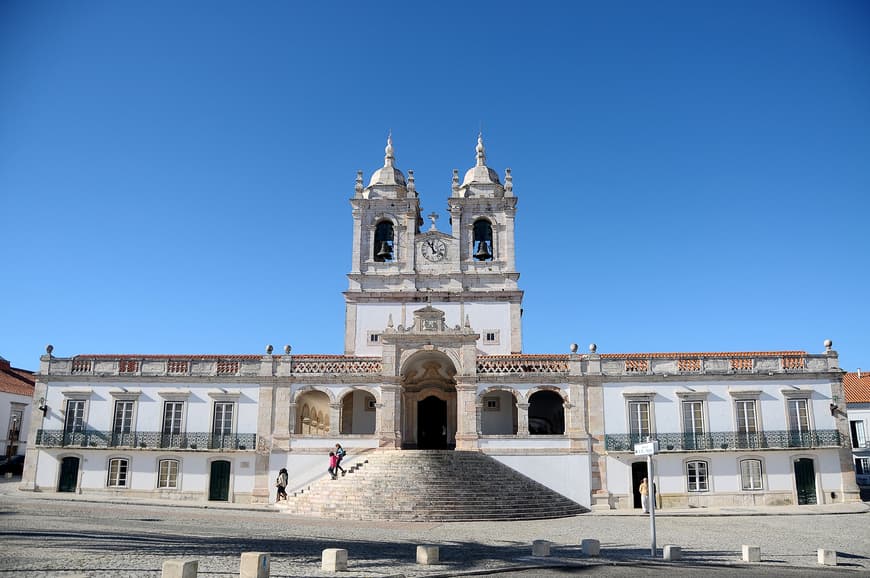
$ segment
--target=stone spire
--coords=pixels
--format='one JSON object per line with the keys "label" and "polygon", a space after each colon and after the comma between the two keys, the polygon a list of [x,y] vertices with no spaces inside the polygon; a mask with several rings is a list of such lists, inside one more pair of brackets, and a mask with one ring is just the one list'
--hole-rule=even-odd
{"label": "stone spire", "polygon": [[477,159],[476,166],[481,167],[485,167],[486,165],[485,149],[483,143],[482,137],[482,133],[483,132],[479,133],[476,148],[476,157]]}

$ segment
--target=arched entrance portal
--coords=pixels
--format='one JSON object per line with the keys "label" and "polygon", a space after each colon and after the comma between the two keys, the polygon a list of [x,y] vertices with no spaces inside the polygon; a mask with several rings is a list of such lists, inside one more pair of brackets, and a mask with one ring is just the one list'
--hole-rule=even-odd
{"label": "arched entrance portal", "polygon": [[431,350],[418,352],[410,356],[403,365],[402,374],[402,447],[406,449],[451,449],[455,447],[455,439],[457,427],[457,411],[456,390],[454,376],[456,372],[454,364],[448,356],[442,352]]}

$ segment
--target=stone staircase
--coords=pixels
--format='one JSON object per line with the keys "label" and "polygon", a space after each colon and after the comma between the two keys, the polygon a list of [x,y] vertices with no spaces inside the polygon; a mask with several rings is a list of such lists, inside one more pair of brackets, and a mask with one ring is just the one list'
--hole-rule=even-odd
{"label": "stone staircase", "polygon": [[427,450],[374,451],[364,457],[358,456],[345,475],[333,480],[327,475],[291,495],[288,501],[276,506],[292,515],[361,520],[422,521],[465,521],[543,519],[573,516],[589,511],[584,507],[492,458],[478,452]]}

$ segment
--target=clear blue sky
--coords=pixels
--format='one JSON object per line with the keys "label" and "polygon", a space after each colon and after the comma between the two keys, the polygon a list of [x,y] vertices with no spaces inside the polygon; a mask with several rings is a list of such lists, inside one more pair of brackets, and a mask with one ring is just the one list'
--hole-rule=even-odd
{"label": "clear blue sky", "polygon": [[35,369],[47,342],[60,357],[84,353],[261,353],[266,344],[291,344],[297,354],[343,352],[343,292],[351,260],[351,198],[357,168],[369,175],[382,164],[386,134],[392,129],[398,167],[415,172],[424,212],[439,211],[444,232],[452,169],[472,167],[477,131],[483,126],[489,165],[501,173],[510,166],[519,202],[517,222],[518,264],[524,296],[524,350],[533,353],[565,353],[571,343],[598,343],[600,352],[796,350],[819,352],[830,337],[846,369],[870,365],[870,3],[829,0],[752,1],[716,2],[445,2],[3,1],[0,7],[0,354],[19,367]]}

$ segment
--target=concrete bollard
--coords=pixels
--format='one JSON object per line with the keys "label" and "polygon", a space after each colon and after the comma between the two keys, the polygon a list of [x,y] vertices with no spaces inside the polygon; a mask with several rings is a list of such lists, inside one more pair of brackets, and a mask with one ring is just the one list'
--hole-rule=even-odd
{"label": "concrete bollard", "polygon": [[333,549],[324,549],[322,552],[322,564],[321,569],[324,571],[334,572],[345,571],[347,570],[348,561],[347,550],[343,549],[331,548]]}
{"label": "concrete bollard", "polygon": [[823,565],[837,566],[837,554],[836,550],[818,549],[818,563]]}
{"label": "concrete bollard", "polygon": [[240,578],[269,578],[270,572],[270,554],[262,552],[245,552],[241,554],[240,569]]}
{"label": "concrete bollard", "polygon": [[593,557],[600,555],[600,544],[599,540],[593,539],[582,539],[581,546],[583,555]]}
{"label": "concrete bollard", "polygon": [[416,552],[416,560],[417,564],[426,565],[439,563],[440,554],[440,550],[438,546],[428,545],[418,545]]}
{"label": "concrete bollard", "polygon": [[665,545],[663,549],[663,559],[667,561],[676,561],[682,559],[682,554],[681,547],[674,545]]}
{"label": "concrete bollard", "polygon": [[532,555],[534,556],[545,557],[550,555],[550,542],[545,540],[534,540],[532,548]]}
{"label": "concrete bollard", "polygon": [[170,559],[163,562],[161,578],[197,578],[198,572],[198,560],[184,559]]}
{"label": "concrete bollard", "polygon": [[746,545],[742,545],[742,560],[745,562],[761,562],[761,550],[759,546]]}

